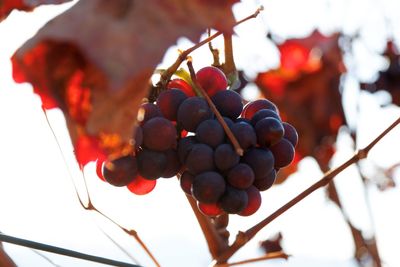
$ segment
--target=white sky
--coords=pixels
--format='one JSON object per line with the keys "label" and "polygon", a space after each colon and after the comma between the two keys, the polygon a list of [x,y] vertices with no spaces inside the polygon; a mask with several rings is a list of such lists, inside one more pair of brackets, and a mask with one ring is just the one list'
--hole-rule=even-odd
{"label": "white sky", "polygon": [[[48,113],[67,162],[66,166],[42,111],[39,98],[33,94],[29,85],[14,85],[11,76],[10,57],[16,49],[51,17],[65,8],[61,6],[40,7],[33,13],[16,12],[0,25],[0,123],[1,127],[0,150],[1,173],[0,178],[0,231],[11,235],[124,261],[130,261],[100,231],[99,225],[127,249],[145,266],[153,265],[134,242],[102,218],[85,211],[79,206],[69,172],[82,189],[82,177],[76,165],[62,115],[57,109]],[[280,34],[282,38],[292,35],[305,35],[316,24],[327,33],[339,28],[351,33],[354,29],[361,28],[363,42],[358,43],[355,65],[346,79],[345,93],[346,109],[358,131],[363,146],[400,114],[397,107],[380,108],[378,104],[379,99],[367,93],[360,93],[355,85],[355,77],[369,78],[381,65],[381,60],[369,51],[381,51],[387,31],[379,13],[382,9],[393,21],[394,27],[399,27],[400,21],[394,10],[400,10],[399,1],[319,1],[271,0],[267,1],[247,1],[245,5],[237,5],[234,10],[240,18],[254,11],[259,2],[264,2],[266,9],[260,18],[237,28],[239,38],[234,41],[238,52],[237,63],[248,70],[249,76],[260,70],[276,65],[279,58],[274,47],[264,37],[267,29]],[[94,174],[93,164],[87,167],[87,179],[94,204],[105,213],[126,227],[136,229],[163,266],[207,266],[210,259],[200,231],[176,180],[160,180],[155,190],[147,196],[134,196],[124,188],[115,188],[100,181]],[[351,260],[353,247],[350,235],[337,208],[328,202],[323,190],[319,190],[267,227],[244,249],[235,256],[234,261],[259,255],[258,241],[281,230],[285,236],[284,245],[288,253],[295,255],[288,262],[274,261],[245,266],[354,266]],[[400,238],[400,215],[396,204],[400,202],[399,188],[383,193],[373,189],[369,190],[381,254],[387,266],[400,266],[396,244]],[[232,236],[238,230],[244,230],[270,213],[322,176],[313,160],[305,159],[300,165],[299,173],[295,175],[285,184],[264,192],[262,209],[250,218],[232,217]],[[350,169],[336,179],[347,210],[356,226],[369,231],[371,226],[358,184],[358,178],[354,169]],[[372,151],[368,164],[371,173],[375,171],[374,165],[386,167],[397,162],[400,143],[397,130]],[[52,266],[28,249],[5,244],[7,250],[19,266]],[[352,155],[351,144],[344,130],[337,148],[339,152],[333,165]],[[45,254],[60,266],[104,266],[52,254]],[[176,46],[164,58],[165,64],[169,64],[175,57]],[[201,64],[202,51],[192,54],[196,64]],[[179,48],[185,48],[190,44],[183,39],[178,42]],[[359,101],[359,117],[355,117],[355,104]]]}

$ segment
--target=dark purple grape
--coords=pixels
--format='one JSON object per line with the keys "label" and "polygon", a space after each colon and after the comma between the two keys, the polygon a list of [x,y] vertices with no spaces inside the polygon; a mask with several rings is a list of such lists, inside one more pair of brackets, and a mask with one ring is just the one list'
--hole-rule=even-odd
{"label": "dark purple grape", "polygon": [[235,214],[239,213],[244,210],[248,203],[248,197],[246,191],[238,189],[235,188],[230,186],[226,186],[226,189],[224,193],[218,202],[221,209],[230,214]]}
{"label": "dark purple grape", "polygon": [[177,174],[181,167],[181,165],[179,161],[177,151],[173,149],[170,149],[164,152],[164,153],[166,156],[167,163],[165,169],[162,174],[161,177],[168,178],[174,177]]}
{"label": "dark purple grape", "polygon": [[239,155],[235,152],[234,148],[229,144],[220,144],[216,149],[214,155],[214,161],[217,168],[221,171],[226,171],[238,164],[240,159]]}
{"label": "dark purple grape", "polygon": [[256,125],[259,120],[266,118],[274,118],[280,121],[281,121],[281,119],[279,115],[274,111],[269,109],[261,109],[255,113],[251,119],[251,123],[254,127]]}
{"label": "dark purple grape", "polygon": [[242,99],[240,95],[234,91],[230,90],[225,90],[217,92],[212,98],[211,98],[216,107],[221,114],[223,116],[228,117],[232,119],[236,119],[240,114],[243,108]]}
{"label": "dark purple grape", "polygon": [[238,118],[233,122],[243,122],[251,125],[251,121],[250,120],[245,118],[240,117]]}
{"label": "dark purple grape", "polygon": [[296,147],[298,142],[298,134],[295,128],[290,124],[286,122],[284,122],[282,123],[285,131],[284,138],[288,140],[294,147]]}
{"label": "dark purple grape", "polygon": [[227,175],[227,180],[230,185],[236,188],[241,189],[245,189],[249,187],[253,184],[254,179],[255,179],[253,170],[250,166],[244,163],[240,163],[230,169]]}
{"label": "dark purple grape", "polygon": [[225,134],[223,128],[217,120],[212,119],[208,119],[200,123],[196,130],[196,139],[201,143],[207,144],[208,145],[214,148],[223,143],[223,142],[225,138]]}
{"label": "dark purple grape", "polygon": [[289,141],[284,138],[283,138],[276,144],[270,147],[270,149],[275,159],[275,168],[280,168],[284,167],[288,165],[293,161],[295,153],[295,150],[293,146]]}
{"label": "dark purple grape", "polygon": [[135,128],[134,132],[134,137],[132,141],[132,143],[135,148],[135,150],[138,150],[142,144],[143,142],[143,132],[142,128],[138,125],[136,125]]}
{"label": "dark purple grape", "polygon": [[149,120],[156,117],[162,117],[162,114],[160,110],[155,104],[151,103],[143,103],[140,107],[138,113],[138,119],[141,125],[142,125]]}
{"label": "dark purple grape", "polygon": [[203,203],[216,203],[225,191],[226,184],[224,179],[219,173],[210,171],[212,172],[204,172],[196,176],[193,181],[192,188],[192,194],[195,198],[197,200]]}
{"label": "dark purple grape", "polygon": [[203,121],[212,118],[213,114],[207,103],[203,98],[197,97],[190,97],[183,101],[179,107],[177,117],[177,121],[185,130],[190,132],[194,132],[199,124]]}
{"label": "dark purple grape", "polygon": [[242,159],[242,161],[250,166],[253,170],[255,175],[255,179],[259,179],[265,176],[273,169],[274,165],[274,157],[270,150],[266,149],[257,148],[253,148],[245,152],[245,153]]}
{"label": "dark purple grape", "polygon": [[130,156],[123,156],[123,157],[110,161],[106,162],[103,166],[103,176],[107,182],[115,186],[125,186],[134,180],[134,179],[138,173],[138,169],[136,159]]}
{"label": "dark purple grape", "polygon": [[167,165],[167,159],[164,153],[163,152],[155,151],[147,149],[142,149],[137,155],[137,161],[139,172],[140,175],[147,179],[152,180],[159,178],[163,173]]}
{"label": "dark purple grape", "polygon": [[260,192],[255,186],[252,186],[247,189],[246,188],[246,192],[248,197],[248,203],[244,210],[239,213],[239,215],[244,216],[249,216],[255,213],[260,207],[261,206],[262,200]]}
{"label": "dark purple grape", "polygon": [[194,144],[186,159],[185,164],[190,172],[194,174],[198,174],[203,172],[210,171],[214,170],[214,154],[213,149],[209,146],[205,144]]}
{"label": "dark purple grape", "polygon": [[191,190],[194,178],[194,177],[190,172],[186,171],[181,175],[180,180],[180,185],[182,189],[186,194],[191,195]]}
{"label": "dark purple grape", "polygon": [[168,119],[172,121],[176,121],[178,109],[181,103],[186,99],[187,99],[187,95],[185,93],[178,89],[172,89],[168,90],[162,91],[158,97],[156,102],[163,116]]}
{"label": "dark purple grape", "polygon": [[264,118],[260,120],[259,120],[256,125],[255,127],[257,138],[258,143],[260,146],[264,146],[268,147],[275,144],[281,140],[283,138],[284,134],[284,129],[282,123],[278,120],[274,118]]}
{"label": "dark purple grape", "polygon": [[249,124],[245,122],[236,122],[231,128],[232,133],[233,133],[242,149],[245,150],[251,147],[256,145],[257,141],[256,133],[255,132],[253,127]]}
{"label": "dark purple grape", "polygon": [[254,180],[254,181],[253,185],[261,191],[264,191],[270,188],[274,183],[276,179],[276,173],[275,169],[272,169],[270,173],[269,173],[265,176],[259,179]]}
{"label": "dark purple grape", "polygon": [[186,159],[193,146],[193,145],[197,143],[195,136],[188,136],[179,140],[178,145],[178,154],[179,160],[181,164],[185,164]]}
{"label": "dark purple grape", "polygon": [[176,129],[172,122],[164,118],[160,117],[156,117],[147,121],[143,126],[143,142],[144,146],[150,149],[158,151],[164,151],[168,149],[176,147],[176,143],[177,133]]}

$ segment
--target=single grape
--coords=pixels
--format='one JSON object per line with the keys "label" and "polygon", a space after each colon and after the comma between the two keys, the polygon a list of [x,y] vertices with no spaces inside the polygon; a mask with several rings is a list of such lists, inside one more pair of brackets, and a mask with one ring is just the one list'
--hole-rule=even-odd
{"label": "single grape", "polygon": [[234,91],[230,90],[224,90],[218,92],[211,98],[216,107],[222,116],[228,117],[232,119],[236,119],[240,114],[243,108],[242,99],[240,95]]}
{"label": "single grape", "polygon": [[220,144],[216,149],[214,155],[214,161],[217,168],[221,171],[226,171],[233,167],[239,163],[240,159],[239,155],[235,152],[234,148],[229,144]]}
{"label": "single grape", "polygon": [[270,188],[274,183],[276,179],[276,170],[274,169],[272,169],[266,176],[262,177],[259,179],[254,180],[253,186],[254,185],[259,191],[264,191]]}
{"label": "single grape", "polygon": [[213,114],[207,103],[203,98],[197,97],[190,97],[183,101],[179,107],[177,117],[177,122],[186,130],[190,132],[194,132],[199,124],[203,121],[209,119],[213,118]]}
{"label": "single grape", "polygon": [[182,79],[177,79],[179,78],[171,80],[170,80],[167,85],[167,89],[178,89],[185,93],[188,97],[196,96],[195,92],[191,86],[185,81]]}
{"label": "single grape", "polygon": [[156,101],[157,105],[159,108],[163,116],[168,119],[172,121],[176,121],[178,109],[180,105],[187,97],[185,93],[178,89],[169,89],[171,90],[166,90],[161,92],[158,97]]}
{"label": "single grape", "polygon": [[281,140],[283,138],[284,134],[284,129],[282,123],[278,120],[274,118],[264,118],[260,120],[259,120],[256,125],[255,127],[257,138],[258,143],[260,146],[264,146],[268,147],[275,144]]}
{"label": "single grape", "polygon": [[167,165],[167,160],[166,156],[163,152],[155,151],[146,148],[142,150],[137,154],[137,160],[139,172],[140,175],[147,179],[153,180],[159,178],[163,173]]}
{"label": "single grape", "polygon": [[192,194],[198,202],[207,203],[216,203],[225,191],[226,184],[224,178],[217,172],[210,171],[208,172],[204,172],[196,176],[193,181],[192,188]]}
{"label": "single grape", "polygon": [[186,194],[191,195],[191,190],[194,178],[194,174],[193,176],[189,171],[184,171],[180,178],[180,185],[182,189]]}
{"label": "single grape", "polygon": [[248,124],[251,125],[251,120],[244,118],[240,117],[235,120],[233,121],[236,122],[243,122]]}
{"label": "single grape", "polygon": [[254,186],[251,186],[245,190],[247,194],[248,198],[248,203],[246,207],[239,213],[239,215],[244,216],[249,216],[253,214],[260,208],[262,201],[261,195],[259,190]]}
{"label": "single grape", "polygon": [[224,120],[228,127],[228,128],[232,128],[231,127],[234,123],[232,119],[231,121],[231,119],[227,117],[223,117]]}
{"label": "single grape", "polygon": [[252,148],[246,152],[245,153],[242,159],[242,161],[250,166],[253,170],[255,175],[255,179],[259,179],[265,176],[273,169],[274,165],[274,157],[270,150],[268,149],[254,148]]}
{"label": "single grape", "polygon": [[270,109],[261,109],[255,113],[251,119],[251,124],[255,127],[258,121],[264,118],[274,118],[280,121],[281,121],[281,119],[279,115],[274,111]]}
{"label": "single grape", "polygon": [[226,189],[224,193],[220,199],[218,203],[222,210],[230,214],[235,214],[239,213],[245,209],[245,208],[248,204],[248,197],[246,191],[238,189],[235,188],[230,186],[226,186]]}
{"label": "single grape", "polygon": [[212,217],[215,217],[223,213],[223,211],[218,206],[216,203],[212,203],[206,204],[208,203],[197,202],[198,208],[204,215]]}
{"label": "single grape", "polygon": [[270,149],[275,159],[275,168],[280,168],[284,167],[288,165],[293,161],[295,154],[295,150],[293,146],[289,141],[284,138],[283,138],[276,144],[270,147]]}
{"label": "single grape", "polygon": [[159,107],[152,103],[144,103],[139,107],[138,114],[138,120],[140,124],[141,125],[142,125],[149,120],[156,117],[162,117],[162,114],[159,108]]}
{"label": "single grape", "polygon": [[269,109],[274,111],[279,114],[278,109],[275,104],[270,101],[266,99],[259,99],[252,102],[249,102],[243,109],[241,116],[242,117],[249,119],[251,119],[256,112],[262,109]]}
{"label": "single grape", "polygon": [[198,174],[203,172],[210,171],[214,170],[214,154],[213,149],[209,146],[205,144],[194,144],[186,159],[185,164],[190,172],[194,174]]}
{"label": "single grape", "polygon": [[165,178],[169,178],[173,177],[177,174],[181,167],[178,156],[177,151],[173,149],[170,149],[164,152],[164,153],[166,156],[167,163],[165,168],[161,176],[161,177]]}
{"label": "single grape", "polygon": [[137,163],[135,158],[131,156],[124,156],[111,161],[107,161],[103,166],[103,176],[107,182],[115,186],[125,186],[134,180],[134,179],[138,173],[138,168]]}
{"label": "single grape", "polygon": [[282,123],[285,130],[284,138],[288,140],[294,147],[296,147],[298,142],[298,134],[295,128],[290,124],[286,122],[284,122]]}
{"label": "single grape", "polygon": [[236,122],[231,128],[232,133],[233,133],[242,149],[245,150],[256,145],[257,141],[257,137],[254,128],[249,124],[245,122]]}
{"label": "single grape", "polygon": [[240,189],[245,189],[249,187],[253,184],[254,179],[255,179],[253,170],[250,166],[244,163],[240,163],[230,169],[226,177],[229,184],[234,187]]}
{"label": "single grape", "polygon": [[185,164],[186,159],[193,146],[193,145],[197,143],[195,136],[188,136],[179,140],[177,148],[178,148],[178,154],[179,160],[181,164]]}
{"label": "single grape", "polygon": [[156,117],[147,121],[143,126],[143,142],[144,146],[150,149],[158,151],[164,151],[168,149],[176,147],[176,142],[177,134],[176,129],[172,122],[164,118],[160,117]]}
{"label": "single grape", "polygon": [[146,179],[139,175],[137,175],[133,180],[133,181],[128,184],[127,187],[129,191],[137,195],[144,195],[150,193],[155,188],[157,180],[150,180]]}
{"label": "single grape", "polygon": [[199,84],[206,92],[211,98],[213,96],[218,92],[226,89],[228,85],[226,77],[224,73],[219,69],[210,65],[199,70],[196,74],[197,81]]}
{"label": "single grape", "polygon": [[196,130],[196,137],[199,142],[202,143],[206,144],[214,148],[223,143],[225,136],[224,130],[223,128],[217,120],[212,119],[208,119],[200,123]]}

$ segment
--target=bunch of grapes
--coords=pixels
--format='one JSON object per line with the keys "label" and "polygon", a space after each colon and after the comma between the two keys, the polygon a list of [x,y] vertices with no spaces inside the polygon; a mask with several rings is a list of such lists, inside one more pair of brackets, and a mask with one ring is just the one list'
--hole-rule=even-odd
{"label": "bunch of grapes", "polygon": [[[256,212],[261,204],[260,191],[266,190],[272,186],[280,168],[287,166],[293,160],[298,139],[297,133],[293,126],[281,120],[276,106],[268,100],[260,99],[243,106],[243,100],[239,94],[231,90],[227,90],[228,84],[224,73],[217,68],[209,66],[201,69],[196,74],[197,83],[207,94],[222,117],[217,118],[205,98],[196,95],[195,90],[185,81],[181,79],[171,80],[164,91],[160,93],[155,103],[143,103],[140,110],[142,117],[135,133],[135,156],[130,155],[105,163],[103,169],[104,178],[110,183],[116,186],[126,186],[135,194],[146,194],[154,188],[156,179],[161,177],[168,178],[178,175],[182,190],[196,199],[201,212],[209,216],[217,216],[224,213],[248,216]],[[227,132],[233,133],[234,138],[228,137]]]}

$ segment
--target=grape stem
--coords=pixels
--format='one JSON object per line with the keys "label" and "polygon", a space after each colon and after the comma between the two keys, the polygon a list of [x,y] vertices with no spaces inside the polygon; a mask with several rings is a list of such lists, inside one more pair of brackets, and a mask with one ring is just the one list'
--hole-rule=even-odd
{"label": "grape stem", "polygon": [[282,251],[277,251],[279,252],[274,252],[268,253],[260,257],[253,258],[241,261],[231,263],[227,263],[217,264],[213,265],[213,267],[226,267],[242,265],[250,263],[262,261],[266,260],[277,259],[284,259],[286,260],[291,256]]}
{"label": "grape stem", "polygon": [[217,264],[226,263],[226,261],[249,241],[262,229],[278,217],[315,191],[329,184],[336,175],[340,173],[348,167],[362,159],[366,158],[370,150],[385,136],[400,123],[400,117],[387,128],[367,146],[357,151],[354,156],[353,156],[341,165],[336,168],[325,173],[323,177],[318,181],[292,199],[263,220],[244,232],[240,231],[238,233],[236,239],[232,245],[215,259]]}
{"label": "grape stem", "polygon": [[200,91],[202,95],[206,100],[211,109],[216,116],[218,121],[220,123],[231,142],[235,149],[236,153],[240,156],[242,156],[244,151],[243,150],[238,142],[236,138],[226,123],[222,116],[219,112],[210,98],[203,88],[201,87],[197,81],[196,75],[193,67],[191,58],[189,56],[187,59],[187,63],[193,84],[196,90]]}
{"label": "grape stem", "polygon": [[[159,84],[161,88],[165,88],[172,75],[174,74],[179,67],[183,61],[185,61],[188,55],[195,50],[219,36],[224,33],[221,31],[217,31],[217,32],[200,42],[188,49],[181,52],[175,62],[167,69],[163,72],[160,78]],[[264,9],[261,5],[254,13],[243,19],[236,22],[233,26],[234,27],[246,21],[257,17],[259,13]]]}

